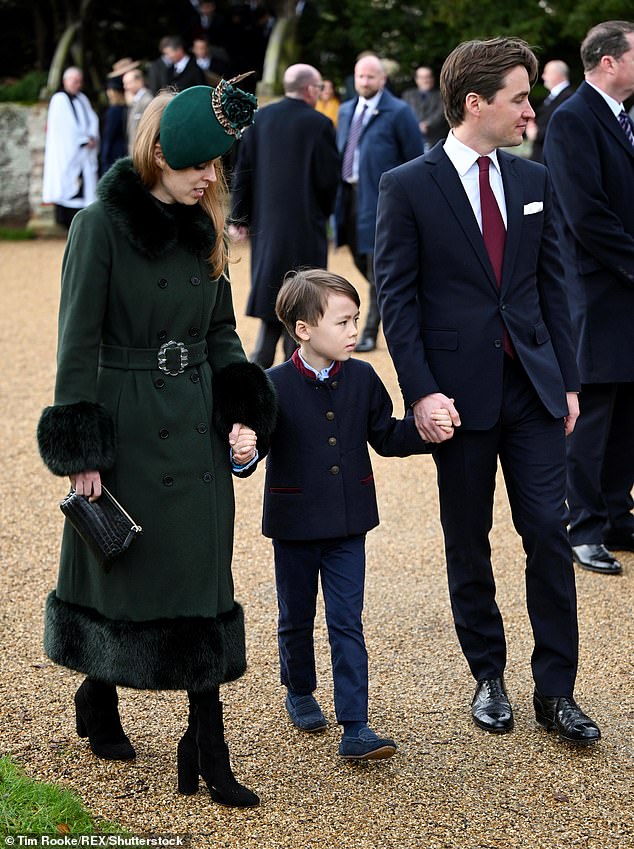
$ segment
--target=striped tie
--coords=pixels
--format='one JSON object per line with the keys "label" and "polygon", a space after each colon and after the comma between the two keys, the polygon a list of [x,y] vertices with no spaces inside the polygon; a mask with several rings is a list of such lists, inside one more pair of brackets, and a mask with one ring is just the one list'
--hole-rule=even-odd
{"label": "striped tie", "polygon": [[367,104],[364,104],[362,110],[351,125],[346,144],[343,161],[342,170],[342,179],[347,182],[352,181],[353,173],[354,156],[357,148],[362,129],[367,108]]}
{"label": "striped tie", "polygon": [[630,120],[627,114],[623,108],[617,117],[622,128],[626,136],[630,143],[634,146],[634,133],[632,129],[632,125]]}

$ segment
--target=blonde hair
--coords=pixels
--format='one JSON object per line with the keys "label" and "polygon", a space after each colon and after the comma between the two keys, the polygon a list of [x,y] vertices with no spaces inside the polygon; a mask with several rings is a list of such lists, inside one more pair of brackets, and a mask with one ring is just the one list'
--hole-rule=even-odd
{"label": "blonde hair", "polygon": [[[164,109],[177,92],[169,90],[162,90],[157,94],[144,111],[135,136],[132,157],[134,166],[146,188],[150,190],[159,182],[161,172],[155,157],[155,145],[160,142],[160,122]],[[228,251],[225,230],[228,201],[228,191],[221,159],[219,158],[213,162],[216,173],[216,181],[211,183],[204,193],[199,204],[212,223],[215,231],[215,242],[208,259],[213,277],[217,278],[224,275],[228,260]]]}

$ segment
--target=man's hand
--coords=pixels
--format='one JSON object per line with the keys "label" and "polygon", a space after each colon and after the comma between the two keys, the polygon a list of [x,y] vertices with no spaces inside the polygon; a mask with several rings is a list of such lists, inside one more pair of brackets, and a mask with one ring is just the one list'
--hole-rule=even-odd
{"label": "man's hand", "polygon": [[453,437],[453,430],[450,431],[440,426],[434,421],[433,414],[440,409],[444,409],[448,411],[453,427],[458,427],[461,423],[459,415],[454,405],[454,399],[448,397],[441,393],[433,393],[418,400],[413,406],[414,419],[420,435],[426,442],[439,443],[445,441]]}
{"label": "man's hand", "polygon": [[566,393],[568,408],[568,415],[564,417],[565,433],[567,437],[572,433],[575,427],[577,419],[579,416],[580,411],[578,398],[578,394],[573,392]]}
{"label": "man's hand", "polygon": [[227,229],[228,234],[230,238],[234,243],[238,243],[242,242],[247,239],[248,233],[248,228],[243,226],[238,226],[230,224]]}

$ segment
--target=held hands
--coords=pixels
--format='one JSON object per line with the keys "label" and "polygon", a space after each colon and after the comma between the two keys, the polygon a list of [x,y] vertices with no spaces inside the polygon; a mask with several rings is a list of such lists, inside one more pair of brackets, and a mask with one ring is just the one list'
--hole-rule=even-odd
{"label": "held hands", "polygon": [[95,470],[81,471],[75,475],[70,475],[70,481],[71,485],[79,495],[89,496],[89,501],[92,502],[96,501],[102,495],[100,472]]}
{"label": "held hands", "polygon": [[445,441],[453,437],[454,428],[460,426],[461,422],[459,415],[454,405],[454,399],[448,397],[441,393],[433,393],[420,399],[413,405],[413,409],[416,426],[422,438],[427,442],[438,443]]}
{"label": "held hands", "polygon": [[242,466],[249,462],[255,457],[256,449],[257,437],[256,433],[245,425],[235,422],[229,435],[229,441],[233,461],[238,465]]}

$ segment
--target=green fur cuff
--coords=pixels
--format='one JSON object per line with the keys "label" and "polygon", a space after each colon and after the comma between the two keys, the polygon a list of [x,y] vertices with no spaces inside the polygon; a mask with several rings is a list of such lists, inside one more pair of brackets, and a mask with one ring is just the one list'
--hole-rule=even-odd
{"label": "green fur cuff", "polygon": [[116,455],[116,444],[115,427],[112,418],[101,404],[83,401],[74,404],[51,406],[43,410],[37,429],[37,437],[40,454],[45,464],[54,475],[65,476],[88,470],[96,470],[100,471],[110,468],[114,463]]}
{"label": "green fur cuff", "polygon": [[105,682],[139,689],[207,691],[223,683],[239,678],[246,670],[244,620],[242,607],[236,603],[231,611],[212,618],[190,618],[166,619],[138,622],[107,619],[92,609],[61,601],[54,591],[49,594],[46,605],[44,647],[47,654],[54,662]]}

